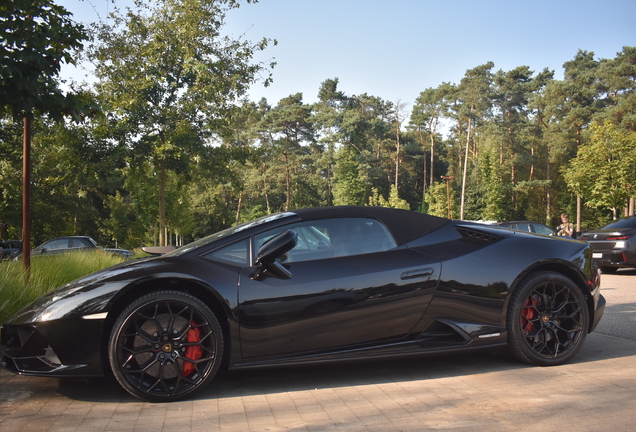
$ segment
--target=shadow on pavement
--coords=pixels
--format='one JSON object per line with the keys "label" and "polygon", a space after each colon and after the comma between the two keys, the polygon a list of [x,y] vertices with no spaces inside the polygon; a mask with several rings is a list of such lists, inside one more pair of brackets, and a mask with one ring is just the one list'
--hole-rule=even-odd
{"label": "shadow on pavement", "polygon": [[[632,276],[636,275],[636,269],[619,269],[614,273],[608,273],[614,276]],[[602,273],[601,278],[603,275]]]}
{"label": "shadow on pavement", "polygon": [[[284,367],[220,372],[210,386],[193,398],[197,400],[218,399],[252,395],[262,395],[320,389],[398,383],[446,378],[459,378],[475,374],[507,372],[534,367],[514,360],[502,352],[477,352],[468,354],[373,361],[363,361],[324,365]],[[62,395],[75,400],[98,402],[140,402],[122,390],[112,379],[104,379],[99,380],[61,379],[56,390]],[[636,342],[614,337],[591,333],[581,351],[570,364],[579,365],[616,358],[636,355]]]}

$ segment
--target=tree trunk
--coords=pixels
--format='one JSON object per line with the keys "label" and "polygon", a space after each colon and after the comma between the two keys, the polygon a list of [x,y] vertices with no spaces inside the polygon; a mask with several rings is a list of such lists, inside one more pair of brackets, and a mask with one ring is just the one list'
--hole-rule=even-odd
{"label": "tree trunk", "polygon": [[427,187],[427,180],[428,176],[427,169],[427,152],[426,147],[421,129],[419,132],[420,137],[420,141],[422,145],[423,153],[423,195],[422,193],[423,199],[426,193]]}
{"label": "tree trunk", "polygon": [[423,130],[419,130],[420,143],[422,144],[423,154],[423,175],[422,180],[423,178],[422,197],[422,204],[424,204],[426,196],[427,186],[427,176],[428,178],[427,169],[427,154],[426,147],[423,136],[422,131]]}
{"label": "tree trunk", "polygon": [[[576,215],[577,223],[577,227],[580,227],[581,215],[581,197],[577,195],[577,217]],[[581,128],[577,127],[576,136],[576,144],[577,152],[581,145]]]}
{"label": "tree trunk", "polygon": [[285,152],[284,157],[286,169],[286,200],[285,211],[289,211],[291,204],[291,181],[290,168],[288,162],[288,154],[286,153]]}
{"label": "tree trunk", "polygon": [[23,164],[23,196],[22,219],[22,246],[23,268],[25,272],[25,278],[28,279],[30,273],[31,251],[30,245],[31,243],[31,120],[28,116],[24,118]]}
{"label": "tree trunk", "polygon": [[435,148],[434,133],[432,133],[431,136],[431,143],[430,168],[430,183],[429,183],[432,187],[434,180],[434,160]]}
{"label": "tree trunk", "polygon": [[241,210],[242,204],[242,190],[239,194],[239,198],[238,203],[236,216],[235,220],[235,224],[238,224],[240,219]]}
{"label": "tree trunk", "polygon": [[159,232],[159,246],[167,246],[167,229],[166,218],[165,199],[166,177],[166,171],[164,162],[160,160],[159,165]]}
{"label": "tree trunk", "polygon": [[267,165],[263,164],[262,166],[263,180],[263,189],[266,202],[266,204],[267,214],[271,214],[271,211],[269,199],[269,193],[267,181]]}
{"label": "tree trunk", "polygon": [[534,157],[535,151],[534,144],[532,144],[531,147],[531,165],[530,170],[529,181],[532,182],[533,180],[535,168],[534,163]]}
{"label": "tree trunk", "polygon": [[[546,211],[546,225],[551,226],[551,186],[548,185],[546,191],[546,204],[547,202]],[[550,148],[548,145],[547,151],[548,155],[547,162],[546,176],[546,180],[551,181],[551,171],[550,152]]]}
{"label": "tree trunk", "polygon": [[469,119],[468,122],[467,134],[465,155],[464,158],[463,174],[462,179],[461,206],[460,207],[460,220],[464,220],[465,200],[466,189],[467,173],[467,166],[470,140],[472,124],[472,119]]}
{"label": "tree trunk", "polygon": [[[511,163],[511,186],[512,184],[511,193],[511,204],[512,208],[516,211],[516,196],[514,187],[516,182],[516,166],[514,162],[514,157],[515,153],[514,144],[513,131],[511,127],[508,127],[508,135],[509,151],[510,151],[509,155]],[[509,123],[510,121],[510,113],[508,113],[507,116]]]}
{"label": "tree trunk", "polygon": [[396,191],[398,188],[399,182],[399,178],[400,156],[400,146],[401,146],[399,130],[396,135],[397,141],[396,157],[395,168],[395,183]]}
{"label": "tree trunk", "polygon": [[581,231],[582,208],[582,200],[580,196],[577,196],[577,207],[576,226],[576,231]]}

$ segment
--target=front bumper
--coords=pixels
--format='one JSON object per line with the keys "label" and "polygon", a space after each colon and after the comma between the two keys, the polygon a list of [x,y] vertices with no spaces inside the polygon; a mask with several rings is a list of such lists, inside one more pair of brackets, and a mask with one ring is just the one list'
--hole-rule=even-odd
{"label": "front bumper", "polygon": [[103,320],[85,321],[78,323],[71,322],[77,320],[57,320],[50,322],[17,325],[5,324],[0,329],[0,345],[4,347],[0,355],[0,367],[17,374],[40,376],[61,377],[93,377],[104,376],[100,356],[99,338],[94,336],[100,334]]}

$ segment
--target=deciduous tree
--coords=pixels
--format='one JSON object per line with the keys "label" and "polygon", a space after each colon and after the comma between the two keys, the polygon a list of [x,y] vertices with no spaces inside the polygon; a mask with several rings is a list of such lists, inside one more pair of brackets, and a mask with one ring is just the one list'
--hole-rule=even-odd
{"label": "deciduous tree", "polygon": [[170,171],[185,172],[195,156],[225,125],[226,115],[235,103],[268,67],[264,64],[253,61],[255,53],[265,49],[271,41],[266,38],[257,43],[221,36],[226,11],[240,6],[236,0],[158,0],[147,3],[141,0],[135,0],[135,8],[123,13],[116,11],[108,22],[99,24],[95,29],[96,44],[90,49],[90,57],[95,64],[98,81],[97,88],[107,106],[108,114],[113,117],[133,155],[131,162],[150,161],[154,169],[158,201],[159,240],[161,245],[166,244],[167,214],[166,187]]}
{"label": "deciduous tree", "polygon": [[592,126],[592,134],[588,142],[579,147],[576,158],[572,159],[563,172],[569,188],[578,195],[586,198],[586,206],[611,209],[615,220],[619,215],[619,210],[627,205],[627,200],[634,196],[636,181],[636,148],[634,144],[636,137],[636,133],[621,130],[611,123]]}
{"label": "deciduous tree", "polygon": [[30,157],[31,135],[31,121],[35,113],[58,119],[65,115],[73,115],[77,117],[87,108],[82,94],[64,93],[59,87],[58,77],[62,63],[74,63],[74,51],[82,47],[82,42],[87,38],[83,26],[74,22],[67,10],[49,0],[4,0],[0,6],[0,117],[10,113],[15,118],[24,118],[23,181],[23,261],[25,269],[30,269],[30,234],[31,230],[30,207],[31,166]]}

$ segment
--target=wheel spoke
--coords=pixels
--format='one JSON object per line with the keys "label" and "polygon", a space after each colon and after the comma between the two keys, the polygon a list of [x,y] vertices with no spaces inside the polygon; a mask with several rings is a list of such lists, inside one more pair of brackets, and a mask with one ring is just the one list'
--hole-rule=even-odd
{"label": "wheel spoke", "polygon": [[154,353],[155,351],[152,346],[148,346],[147,348],[129,348],[127,345],[121,344],[118,346],[123,350],[129,353],[133,356],[140,354],[149,353]]}

